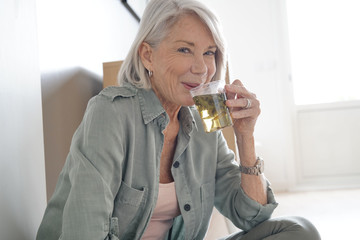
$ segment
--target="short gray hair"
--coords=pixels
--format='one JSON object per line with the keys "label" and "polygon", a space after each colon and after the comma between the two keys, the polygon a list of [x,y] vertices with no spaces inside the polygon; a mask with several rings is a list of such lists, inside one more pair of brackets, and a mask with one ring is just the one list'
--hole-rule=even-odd
{"label": "short gray hair", "polygon": [[144,42],[148,43],[151,47],[156,48],[165,37],[168,32],[178,19],[185,14],[194,14],[198,16],[209,29],[215,42],[217,49],[215,56],[216,66],[216,71],[212,80],[221,79],[225,66],[225,42],[221,30],[221,26],[215,14],[208,9],[205,5],[195,0],[152,0],[148,3],[141,20],[138,32],[129,52],[122,65],[118,75],[118,82],[121,86],[124,82],[128,82],[138,87],[147,89],[151,88],[151,85],[147,70],[142,63],[141,59],[138,52],[140,45]]}

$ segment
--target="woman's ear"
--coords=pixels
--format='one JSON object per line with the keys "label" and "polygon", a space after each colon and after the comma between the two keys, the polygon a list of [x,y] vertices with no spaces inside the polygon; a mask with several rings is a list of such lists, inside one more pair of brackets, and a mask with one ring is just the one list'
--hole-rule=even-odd
{"label": "woman's ear", "polygon": [[139,48],[138,53],[145,68],[150,71],[152,70],[152,56],[153,50],[151,46],[147,43],[146,42],[142,42]]}

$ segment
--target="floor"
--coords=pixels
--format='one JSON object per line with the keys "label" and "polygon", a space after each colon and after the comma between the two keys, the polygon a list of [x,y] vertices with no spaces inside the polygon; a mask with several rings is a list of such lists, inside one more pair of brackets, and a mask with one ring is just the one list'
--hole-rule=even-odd
{"label": "floor", "polygon": [[288,215],[293,215],[302,216],[310,220],[317,228],[323,240],[345,240],[360,239],[360,189],[346,189],[342,190],[321,191],[311,192],[276,193],[276,199],[279,204],[272,217]]}

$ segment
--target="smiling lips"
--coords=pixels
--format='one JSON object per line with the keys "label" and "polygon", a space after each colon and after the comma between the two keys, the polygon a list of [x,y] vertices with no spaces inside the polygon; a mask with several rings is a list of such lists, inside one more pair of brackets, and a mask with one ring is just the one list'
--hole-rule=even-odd
{"label": "smiling lips", "polygon": [[183,85],[186,89],[191,90],[191,89],[196,87],[200,85],[201,84],[195,83],[188,83],[182,82]]}

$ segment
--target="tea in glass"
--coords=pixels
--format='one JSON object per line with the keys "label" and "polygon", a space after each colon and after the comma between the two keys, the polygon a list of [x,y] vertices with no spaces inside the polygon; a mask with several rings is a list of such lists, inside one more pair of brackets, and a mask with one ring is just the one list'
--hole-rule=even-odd
{"label": "tea in glass", "polygon": [[225,104],[226,100],[226,93],[215,93],[213,94],[209,94],[194,96],[193,98],[194,102],[202,120],[205,132],[212,132],[223,128],[232,125],[232,120],[230,116],[229,110]]}

